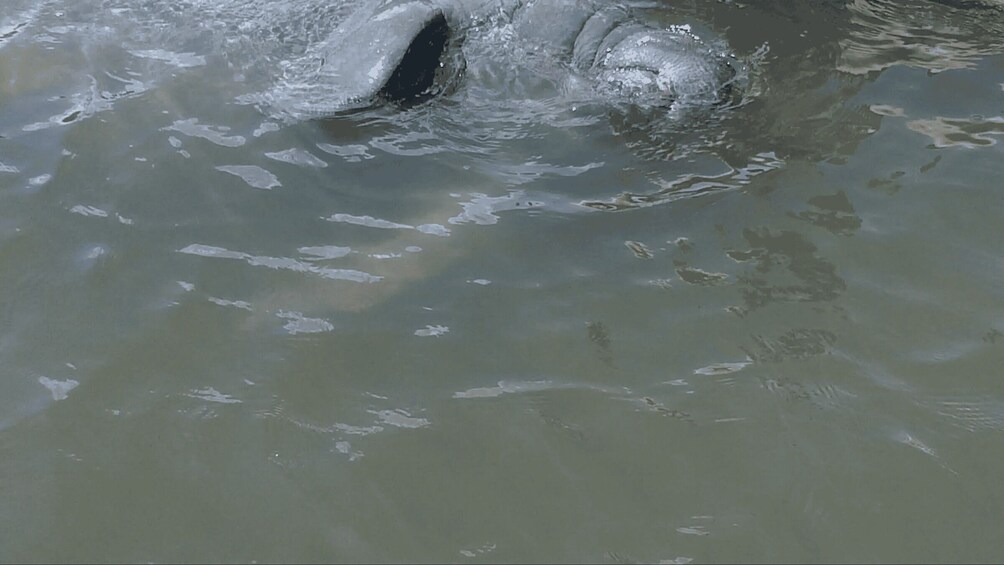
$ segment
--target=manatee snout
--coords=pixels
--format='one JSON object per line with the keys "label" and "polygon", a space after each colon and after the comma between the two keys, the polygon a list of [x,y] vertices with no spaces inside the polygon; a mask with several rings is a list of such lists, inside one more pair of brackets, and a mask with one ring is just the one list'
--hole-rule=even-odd
{"label": "manatee snout", "polygon": [[696,106],[717,104],[729,98],[737,72],[728,58],[690,34],[680,30],[646,30],[631,34],[599,54],[597,60],[597,77],[601,87],[644,105],[660,106],[681,105]]}

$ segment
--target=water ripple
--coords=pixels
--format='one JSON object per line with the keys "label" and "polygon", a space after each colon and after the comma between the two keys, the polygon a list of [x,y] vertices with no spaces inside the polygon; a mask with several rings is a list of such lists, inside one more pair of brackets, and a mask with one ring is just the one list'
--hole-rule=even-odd
{"label": "water ripple", "polygon": [[954,147],[981,148],[994,145],[997,141],[993,136],[1004,136],[1004,117],[976,118],[966,119],[939,117],[932,119],[921,119],[909,121],[906,126],[912,130],[928,136],[932,139],[934,146],[939,148]]}
{"label": "water ripple", "polygon": [[1004,8],[990,4],[980,5],[975,2],[964,8],[955,9],[938,2],[908,2],[885,0],[854,0],[848,4],[854,25],[847,37],[840,40],[841,51],[839,65],[840,70],[856,74],[863,74],[882,70],[895,65],[905,65],[927,69],[936,72],[952,69],[973,68],[983,57],[1004,51]]}
{"label": "water ripple", "polygon": [[343,223],[379,229],[398,230],[415,230],[421,233],[445,237],[450,235],[450,230],[440,224],[422,224],[416,226],[394,222],[370,216],[357,216],[341,213],[337,213],[328,217],[322,218],[328,221],[338,223]]}
{"label": "water ripple", "polygon": [[191,244],[177,252],[204,257],[242,260],[253,266],[263,266],[268,268],[315,274],[327,279],[341,280],[362,283],[372,283],[380,281],[383,277],[352,269],[338,269],[322,267],[289,258],[262,256],[256,256],[249,254],[201,244]]}
{"label": "water ripple", "polygon": [[231,128],[227,126],[217,126],[206,124],[200,124],[197,118],[189,118],[175,121],[172,125],[161,128],[165,131],[176,131],[190,137],[200,138],[205,139],[217,145],[225,147],[240,147],[246,143],[246,138],[239,135],[225,135]]}
{"label": "water ripple", "polygon": [[596,210],[617,212],[660,205],[680,200],[698,197],[737,189],[750,183],[753,178],[783,166],[784,162],[772,153],[761,153],[753,157],[747,166],[717,176],[685,175],[675,179],[658,181],[663,187],[655,192],[647,193],[625,192],[615,197],[605,200],[592,200],[582,201],[579,205]]}

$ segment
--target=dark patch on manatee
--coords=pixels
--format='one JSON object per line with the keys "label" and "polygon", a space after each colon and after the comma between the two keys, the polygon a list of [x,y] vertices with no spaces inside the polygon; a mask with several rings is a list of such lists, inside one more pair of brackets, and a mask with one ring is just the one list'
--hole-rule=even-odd
{"label": "dark patch on manatee", "polygon": [[419,103],[438,93],[434,89],[438,71],[442,65],[442,59],[451,35],[449,26],[444,16],[440,14],[434,18],[414,38],[402,59],[379,93],[381,97],[389,101],[405,105]]}

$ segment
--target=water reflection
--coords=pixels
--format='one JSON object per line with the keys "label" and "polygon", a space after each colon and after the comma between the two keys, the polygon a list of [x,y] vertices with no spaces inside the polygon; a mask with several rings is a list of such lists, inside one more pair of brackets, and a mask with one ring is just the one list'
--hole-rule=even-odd
{"label": "water reflection", "polygon": [[932,119],[923,119],[910,121],[907,125],[910,129],[928,136],[932,139],[934,146],[939,148],[952,147],[961,147],[976,148],[994,145],[997,141],[993,136],[1004,135],[1004,117],[998,116],[989,118],[977,117],[967,119],[949,118],[939,116]]}
{"label": "water reflection", "polygon": [[853,0],[847,3],[851,23],[847,36],[840,39],[841,52],[838,67],[841,71],[858,74],[880,71],[895,65],[907,65],[938,72],[953,69],[974,68],[985,56],[1004,51],[1004,8],[993,2],[955,2],[919,1],[897,2],[886,0]]}

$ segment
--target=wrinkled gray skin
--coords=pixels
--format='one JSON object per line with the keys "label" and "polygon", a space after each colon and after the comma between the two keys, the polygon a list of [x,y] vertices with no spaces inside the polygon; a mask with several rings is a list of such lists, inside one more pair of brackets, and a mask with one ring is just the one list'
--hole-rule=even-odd
{"label": "wrinkled gray skin", "polygon": [[437,33],[449,37],[441,57],[459,44],[468,28],[491,14],[509,16],[519,40],[549,52],[569,65],[572,70],[594,81],[600,92],[614,92],[626,99],[642,99],[649,103],[671,105],[683,99],[691,103],[713,103],[721,99],[735,73],[725,57],[684,29],[656,29],[633,20],[624,9],[598,0],[369,0],[332,33],[324,49],[323,80],[332,80],[342,98],[332,101],[332,111],[371,105],[381,100],[419,97],[415,92],[398,93],[402,74],[422,74],[421,66],[432,67],[424,73],[436,72],[435,83],[452,79],[441,74],[459,74],[459,68],[443,63],[437,50],[433,56],[414,55]]}

